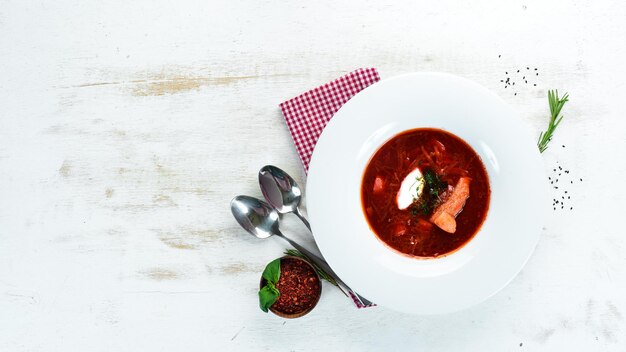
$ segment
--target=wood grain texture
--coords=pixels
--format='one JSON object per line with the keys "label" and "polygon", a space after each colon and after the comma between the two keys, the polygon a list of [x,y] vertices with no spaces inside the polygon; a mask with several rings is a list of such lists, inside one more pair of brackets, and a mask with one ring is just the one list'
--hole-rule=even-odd
{"label": "wood grain texture", "polygon": [[[372,350],[508,351],[517,350],[623,351],[626,345],[626,242],[621,205],[626,199],[623,188],[617,184],[626,171],[625,72],[626,3],[618,1],[438,1],[328,1],[302,2],[187,0],[168,3],[149,1],[0,1],[0,351],[231,351]],[[340,293],[327,284],[317,308],[305,318],[286,321],[258,310],[256,294],[259,276],[265,264],[279,255],[286,246],[277,240],[260,241],[246,235],[232,219],[227,205],[234,194],[260,195],[255,174],[263,164],[278,164],[304,185],[306,179],[277,106],[280,102],[359,67],[376,67],[383,78],[411,71],[445,71],[470,78],[493,90],[514,107],[537,135],[547,124],[547,88],[570,92],[571,102],[564,108],[566,119],[545,155],[546,173],[558,163],[586,181],[571,184],[572,210],[551,212],[536,252],[520,275],[509,286],[483,304],[457,314],[422,317],[409,316],[380,308],[356,311]],[[507,89],[500,80],[527,67],[538,70],[531,83]],[[311,246],[303,225],[288,217],[283,229]]]}

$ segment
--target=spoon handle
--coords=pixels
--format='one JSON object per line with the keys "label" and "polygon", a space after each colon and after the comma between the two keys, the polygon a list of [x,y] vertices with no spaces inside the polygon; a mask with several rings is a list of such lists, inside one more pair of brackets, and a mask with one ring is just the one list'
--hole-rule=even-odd
{"label": "spoon handle", "polygon": [[339,285],[340,290],[347,296],[349,297],[349,294],[345,291],[344,287],[345,285],[332,271],[326,261],[320,258],[316,255],[296,242],[285,236],[281,234],[277,234],[281,237],[287,241],[290,245],[303,254],[335,280]]}
{"label": "spoon handle", "polygon": [[302,246],[296,242],[285,236],[280,232],[276,234],[284,239],[293,247],[302,253],[319,267],[323,270],[336,281],[340,289],[345,295],[349,297],[356,298],[363,306],[367,306],[372,304],[371,302],[361,297],[342,281],[333,271],[325,260],[319,257]]}
{"label": "spoon handle", "polygon": [[309,230],[311,233],[311,228],[310,224],[306,218],[303,215],[300,211],[298,207],[296,207],[294,211],[294,214],[298,216],[300,219],[305,225]]}

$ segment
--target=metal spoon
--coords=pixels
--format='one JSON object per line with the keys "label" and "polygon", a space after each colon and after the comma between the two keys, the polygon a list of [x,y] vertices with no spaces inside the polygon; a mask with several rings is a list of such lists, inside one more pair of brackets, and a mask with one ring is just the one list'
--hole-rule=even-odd
{"label": "metal spoon", "polygon": [[299,205],[301,200],[302,192],[295,180],[285,172],[279,168],[271,165],[267,165],[260,169],[258,176],[260,187],[263,194],[268,203],[274,207],[279,213],[284,214],[292,212],[299,217],[309,230],[311,230],[308,220],[304,217],[299,209]]}
{"label": "metal spoon", "polygon": [[274,235],[278,236],[286,240],[289,244],[309,258],[313,262],[335,280],[344,294],[355,297],[364,305],[370,305],[370,302],[360,297],[345,284],[332,270],[325,260],[322,259],[297,243],[282,234],[279,229],[279,216],[277,211],[268,204],[256,198],[242,195],[234,197],[231,203],[231,212],[240,225],[248,232],[258,238],[264,239]]}

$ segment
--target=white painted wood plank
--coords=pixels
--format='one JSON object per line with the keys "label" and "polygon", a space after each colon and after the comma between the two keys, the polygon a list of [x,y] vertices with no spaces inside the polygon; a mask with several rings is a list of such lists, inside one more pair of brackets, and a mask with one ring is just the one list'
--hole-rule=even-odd
{"label": "white painted wood plank", "polygon": [[[616,185],[625,171],[626,130],[624,105],[626,4],[615,1],[438,2],[362,1],[291,3],[264,1],[183,1],[170,4],[150,2],[0,1],[0,351],[129,350],[415,350],[555,350],[622,351],[626,343],[626,241],[623,236],[621,203],[626,200],[623,189]],[[228,201],[240,192],[259,196],[255,172],[264,164],[280,165],[305,185],[305,178],[277,106],[282,101],[351,70],[375,66],[384,78],[411,71],[445,71],[468,77],[498,92],[538,134],[546,125],[546,89],[557,88],[572,95],[565,109],[566,119],[545,157],[548,172],[559,162],[585,181],[571,187],[573,212],[552,212],[538,247],[525,269],[507,288],[483,304],[458,314],[416,318],[379,308],[357,311],[328,284],[317,309],[302,319],[287,321],[259,312],[256,299],[257,281],[264,264],[280,254],[285,244],[272,240],[258,242],[238,229],[228,210]],[[500,83],[504,73],[537,66],[536,86],[526,85],[513,91]],[[301,237],[305,229],[292,218],[285,223],[285,231]]]}

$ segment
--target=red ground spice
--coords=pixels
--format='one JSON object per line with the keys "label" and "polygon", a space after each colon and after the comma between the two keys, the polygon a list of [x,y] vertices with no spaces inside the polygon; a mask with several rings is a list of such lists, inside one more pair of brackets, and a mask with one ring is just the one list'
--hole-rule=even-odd
{"label": "red ground spice", "polygon": [[321,293],[321,286],[318,277],[311,266],[295,258],[281,258],[281,272],[279,280],[276,287],[280,293],[278,300],[273,304],[271,308],[287,314],[297,314],[310,308],[314,305]]}

